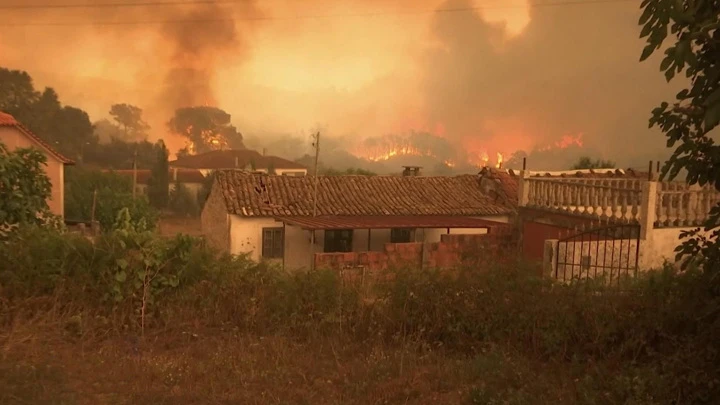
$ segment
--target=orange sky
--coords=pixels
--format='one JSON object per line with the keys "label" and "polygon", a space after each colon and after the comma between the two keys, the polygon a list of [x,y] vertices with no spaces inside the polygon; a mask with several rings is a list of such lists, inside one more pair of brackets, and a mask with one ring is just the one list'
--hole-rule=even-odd
{"label": "orange sky", "polygon": [[[602,154],[627,153],[613,149],[611,142],[634,136],[643,143],[658,136],[647,131],[648,111],[673,90],[664,85],[655,63],[637,64],[640,49],[637,4],[625,3],[528,8],[528,0],[337,0],[257,0],[200,10],[184,7],[4,11],[14,23],[159,21],[188,18],[190,11],[239,19],[233,23],[208,23],[168,28],[161,24],[69,27],[25,26],[0,26],[0,66],[27,70],[40,86],[53,86],[63,102],[85,108],[93,119],[102,119],[113,102],[133,103],[147,110],[155,137],[167,136],[162,125],[190,87],[194,103],[214,103],[232,114],[234,124],[248,137],[275,134],[304,134],[317,127],[333,136],[357,139],[413,129],[442,128],[445,137],[470,149],[507,153],[550,143],[568,134],[584,133],[587,144],[594,144]],[[169,70],[180,66],[206,70],[209,90],[168,77]],[[182,35],[186,45],[213,49],[195,52],[179,51],[171,35]],[[75,3],[79,0],[26,0],[25,4]],[[451,12],[427,12],[474,7],[482,9]],[[0,0],[0,4],[18,4],[16,0]],[[178,93],[176,85],[187,87]]]}

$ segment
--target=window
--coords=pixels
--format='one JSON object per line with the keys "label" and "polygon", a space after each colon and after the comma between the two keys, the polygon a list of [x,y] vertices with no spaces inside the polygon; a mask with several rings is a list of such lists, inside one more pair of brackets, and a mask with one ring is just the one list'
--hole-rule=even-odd
{"label": "window", "polygon": [[409,243],[413,241],[413,229],[405,228],[395,228],[391,230],[391,243]]}
{"label": "window", "polygon": [[284,228],[263,228],[262,257],[268,259],[274,259],[283,258],[284,254]]}
{"label": "window", "polygon": [[324,237],[324,252],[328,253],[339,252],[352,252],[352,242],[353,230],[326,230]]}

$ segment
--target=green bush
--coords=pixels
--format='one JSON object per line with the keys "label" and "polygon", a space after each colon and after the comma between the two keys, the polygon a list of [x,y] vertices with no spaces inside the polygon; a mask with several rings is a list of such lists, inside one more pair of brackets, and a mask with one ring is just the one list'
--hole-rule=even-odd
{"label": "green bush", "polygon": [[47,160],[44,154],[35,149],[18,149],[12,152],[0,141],[0,225],[35,224],[42,222],[42,218],[49,217],[49,209],[47,201],[51,194],[51,183],[44,170]]}
{"label": "green bush", "polygon": [[156,318],[159,309],[157,305],[180,286],[198,278],[197,273],[204,265],[207,251],[202,240],[185,235],[179,235],[171,239],[159,237],[145,226],[142,220],[134,224],[127,209],[122,209],[111,232],[105,233],[93,242],[79,235],[58,232],[48,228],[30,227],[23,228],[4,244],[0,244],[0,257],[4,258],[0,281],[4,297],[11,302],[22,302],[26,299],[50,296],[67,305],[115,317],[117,328],[143,326],[145,319]]}
{"label": "green bush", "polygon": [[198,204],[197,196],[193,195],[189,188],[182,183],[176,182],[175,186],[170,192],[170,197],[168,207],[174,214],[182,216],[193,217],[197,217],[200,213],[200,208]]}
{"label": "green bush", "polygon": [[[241,256],[220,255],[207,248],[202,240],[184,236],[166,240],[130,220],[126,209],[118,217],[116,230],[103,235],[94,244],[85,239],[49,230],[24,229],[18,237],[0,246],[0,257],[6,258],[0,278],[3,296],[16,311],[27,310],[38,297],[55,297],[53,302],[81,313],[96,314],[110,320],[110,328],[120,334],[126,329],[174,327],[191,324],[234,329],[243,333],[280,334],[295,338],[332,336],[395,345],[414,342],[429,349],[478,358],[478,381],[502,380],[513,383],[498,391],[502,384],[478,385],[470,394],[470,403],[520,403],[537,398],[542,387],[523,385],[533,374],[532,361],[586,376],[575,381],[575,403],[716,403],[720,396],[720,307],[711,275],[694,270],[678,273],[670,267],[643,277],[623,289],[609,289],[597,284],[559,285],[522,266],[483,271],[465,268],[450,272],[414,270],[391,271],[392,281],[374,288],[375,301],[362,300],[356,288],[328,269],[289,273],[267,263],[256,264]],[[497,347],[506,357],[497,360],[480,354],[488,347]]]}
{"label": "green bush", "polygon": [[132,195],[132,184],[130,179],[111,172],[103,172],[75,167],[68,167],[65,173],[65,215],[67,219],[88,221],[92,219],[93,203],[95,198],[95,212],[94,217],[100,224],[103,230],[111,230],[118,213],[124,208],[128,209],[132,221],[137,224],[143,219],[149,227],[154,228],[158,215],[156,210],[152,208],[145,196],[139,195],[134,199]]}

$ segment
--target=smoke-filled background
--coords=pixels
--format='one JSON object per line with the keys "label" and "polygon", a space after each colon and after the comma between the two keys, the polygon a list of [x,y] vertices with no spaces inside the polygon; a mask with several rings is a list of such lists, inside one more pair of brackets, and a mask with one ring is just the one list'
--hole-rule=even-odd
{"label": "smoke-filled background", "polygon": [[[449,166],[495,160],[498,152],[507,158],[517,151],[527,152],[531,169],[563,169],[582,155],[613,160],[621,167],[643,167],[649,159],[662,159],[667,153],[661,133],[646,126],[651,108],[672,96],[677,86],[667,85],[658,70],[658,56],[643,64],[637,62],[643,43],[638,37],[639,1],[555,0],[448,0],[303,0],[243,0],[188,4],[171,4],[127,7],[67,8],[0,8],[5,24],[0,27],[0,66],[29,71],[38,86],[55,87],[64,102],[85,109],[95,121],[106,117],[111,103],[131,103],[144,109],[154,138],[164,138],[173,152],[183,146],[182,140],[170,136],[165,124],[176,108],[199,105],[218,106],[232,115],[232,122],[244,136],[246,145],[293,159],[311,151],[308,135],[318,129],[324,136],[323,159],[328,165],[370,167],[398,156],[431,158]],[[103,4],[92,0],[0,0],[0,6]],[[569,146],[568,152],[547,154]]]}

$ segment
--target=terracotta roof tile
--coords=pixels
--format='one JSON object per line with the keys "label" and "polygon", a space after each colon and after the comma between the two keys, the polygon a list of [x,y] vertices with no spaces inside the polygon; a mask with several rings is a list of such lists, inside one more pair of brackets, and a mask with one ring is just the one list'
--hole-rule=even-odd
{"label": "terracotta roof tile", "polygon": [[[199,170],[195,169],[191,169],[177,168],[177,181],[184,183],[200,183],[204,182],[205,178]],[[151,170],[143,169],[137,169],[137,183],[147,185],[151,176]],[[113,170],[104,169],[103,172],[111,172],[119,175],[132,177],[133,173],[133,169]],[[173,173],[174,169],[170,167],[169,174],[171,184],[175,181],[173,178]]]}
{"label": "terracotta roof tile", "polygon": [[500,200],[510,207],[517,207],[518,199],[518,179],[516,174],[511,171],[494,169],[495,168],[485,167],[478,175],[482,178],[486,178],[495,184],[494,192],[498,194]]}
{"label": "terracotta roof tile", "polygon": [[225,169],[244,169],[249,167],[254,164],[256,169],[267,169],[271,166],[277,169],[306,169],[304,165],[275,156],[264,156],[253,150],[246,149],[244,150],[224,150],[212,151],[200,154],[180,158],[170,162],[170,166],[187,168],[216,170]]}
{"label": "terracotta roof tile", "polygon": [[[421,215],[463,215],[467,216],[502,215],[511,212],[508,208],[495,203],[481,192],[476,175],[464,175],[453,177],[405,177],[383,176],[318,176],[317,215],[366,215],[370,216]],[[272,176],[232,170],[218,172],[215,187],[220,187],[229,213],[244,216],[311,216],[313,208],[313,177]]]}
{"label": "terracotta roof tile", "polygon": [[11,115],[0,111],[0,127],[13,127],[38,144],[50,154],[56,158],[62,163],[68,165],[73,165],[74,162],[53,149],[49,144],[33,133],[19,122]]}

